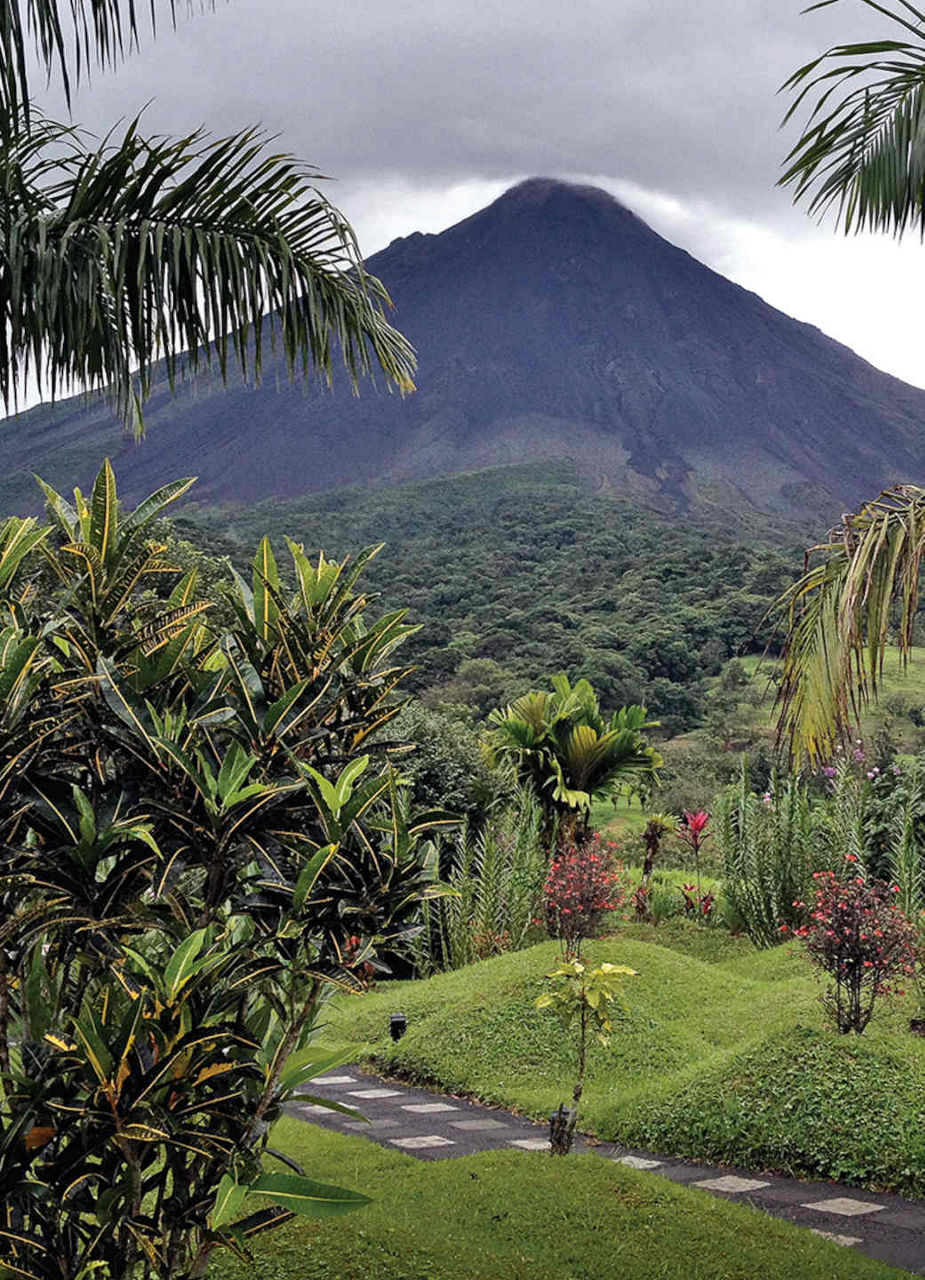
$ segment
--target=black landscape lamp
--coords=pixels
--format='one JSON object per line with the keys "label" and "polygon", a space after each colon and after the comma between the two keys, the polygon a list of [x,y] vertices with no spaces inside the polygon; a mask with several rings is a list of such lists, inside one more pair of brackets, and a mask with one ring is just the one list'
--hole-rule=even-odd
{"label": "black landscape lamp", "polygon": [[402,1038],[406,1032],[407,1028],[407,1017],[402,1013],[396,1013],[390,1016],[389,1025],[390,1033],[392,1040],[396,1042]]}

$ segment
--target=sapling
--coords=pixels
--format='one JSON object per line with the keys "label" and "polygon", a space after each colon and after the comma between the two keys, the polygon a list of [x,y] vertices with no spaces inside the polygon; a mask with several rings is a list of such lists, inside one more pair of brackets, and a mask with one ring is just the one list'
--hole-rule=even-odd
{"label": "sapling", "polygon": [[612,1025],[610,1018],[611,1006],[615,1001],[625,1010],[621,987],[621,978],[639,975],[630,967],[605,963],[591,969],[577,958],[565,962],[546,978],[555,985],[536,999],[536,1008],[553,1010],[567,1032],[576,1026],[578,1030],[578,1051],[577,1074],[570,1109],[561,1106],[551,1120],[550,1154],[567,1154],[571,1148],[583,1089],[589,1034],[593,1034],[604,1047],[608,1046]]}

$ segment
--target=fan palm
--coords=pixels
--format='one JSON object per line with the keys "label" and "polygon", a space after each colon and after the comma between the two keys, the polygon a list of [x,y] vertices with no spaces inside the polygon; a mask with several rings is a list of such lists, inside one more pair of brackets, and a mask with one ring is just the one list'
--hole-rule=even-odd
{"label": "fan palm", "polygon": [[829,756],[841,736],[857,720],[860,709],[879,691],[887,642],[894,639],[904,664],[911,650],[918,599],[919,576],[925,545],[925,489],[907,485],[887,490],[858,513],[844,516],[842,526],[832,531],[827,541],[807,551],[805,574],[777,602],[786,627],[782,677],[778,692],[779,734],[794,759],[807,758],[812,764]]}
{"label": "fan palm", "polygon": [[644,731],[655,726],[642,706],[621,707],[607,721],[600,711],[599,700],[588,680],[582,679],[572,686],[564,673],[552,678],[553,691],[534,691],[491,713],[487,745],[492,760],[512,762],[520,780],[532,784],[543,808],[548,836],[557,822],[563,834],[576,831],[585,825],[595,796],[612,796],[623,782],[642,773],[651,774],[661,766],[661,757],[645,742]]}
{"label": "fan palm", "polygon": [[[787,156],[780,184],[793,186],[797,202],[807,196],[809,212],[823,214],[833,209],[845,230],[891,231],[899,237],[910,225],[925,232],[925,12],[908,0],[860,0],[864,5],[897,24],[896,38],[837,45],[797,70],[782,87],[796,95],[785,118],[786,122],[807,105],[810,111],[800,138]],[[810,9],[825,8],[841,0],[824,0]]]}
{"label": "fan palm", "polygon": [[390,384],[410,390],[415,358],[409,344],[384,318],[390,300],[380,282],[365,272],[351,228],[313,186],[316,173],[290,156],[275,152],[255,129],[214,140],[200,130],[182,139],[142,136],[138,120],[94,146],[79,129],[50,121],[29,105],[28,63],[36,54],[49,74],[57,72],[66,92],[94,59],[106,66],[138,42],[137,0],[28,0],[0,7],[0,398],[11,408],[28,375],[51,397],[72,386],[107,390],[123,418],[140,431],[142,406],[162,360],[171,388],[180,374],[213,363],[227,380],[232,355],[242,376],[259,378],[266,341],[281,347],[290,376],[315,370],[330,380],[338,352],[352,382],[380,366]]}

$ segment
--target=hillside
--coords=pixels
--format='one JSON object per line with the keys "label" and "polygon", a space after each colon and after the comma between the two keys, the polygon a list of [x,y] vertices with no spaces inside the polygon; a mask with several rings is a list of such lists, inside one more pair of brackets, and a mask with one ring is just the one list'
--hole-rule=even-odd
{"label": "hillside", "polygon": [[503,468],[371,491],[352,489],[291,500],[195,509],[177,521],[177,531],[246,565],[264,532],[280,547],[285,534],[338,558],[371,543],[387,544],[366,575],[370,588],[383,594],[378,608],[406,608],[421,629],[402,651],[418,667],[410,686],[438,701],[465,705],[479,715],[561,670],[590,678],[608,706],[643,700],[669,732],[689,727],[701,719],[703,681],[737,653],[763,650],[771,635],[761,624],[769,605],[798,570],[806,533],[773,522],[737,528],[731,519],[676,521],[614,496],[588,494],[574,465],[563,461]]}
{"label": "hillside", "polygon": [[[908,1019],[917,1010],[912,994],[883,1003],[864,1037],[842,1036],[827,1027],[819,1000],[820,988],[799,948],[785,946],[757,952],[747,940],[684,922],[653,925],[625,923],[614,916],[615,934],[586,946],[585,960],[629,965],[640,975],[626,986],[627,1011],[617,1015],[609,1045],[591,1049],[582,1103],[583,1123],[598,1136],[653,1150],[808,1177],[831,1178],[921,1196],[925,1190],[919,1117],[925,1073],[925,1043],[908,1033]],[[398,1074],[545,1118],[568,1093],[574,1070],[574,1041],[563,1035],[557,1019],[534,1008],[560,947],[551,941],[422,980],[383,984],[369,995],[343,998],[327,1029],[327,1039],[377,1063],[385,1075]],[[388,1014],[397,1008],[407,1014],[408,1032],[396,1045],[388,1036]]]}
{"label": "hillside", "polygon": [[570,458],[588,485],[666,510],[757,508],[801,516],[832,517],[894,479],[920,480],[925,441],[925,394],[883,374],[811,326],[796,322],[668,243],[625,207],[600,190],[535,178],[510,190],[493,204],[439,235],[414,234],[396,241],[368,263],[394,295],[396,322],[418,347],[420,367],[417,393],[404,399],[368,388],[356,399],[342,379],[333,392],[284,386],[281,361],[268,361],[263,387],[221,389],[214,377],[199,377],[172,399],[163,385],[148,406],[148,439],[136,447],[122,435],[103,406],[74,401],[24,414],[0,426],[0,509],[34,500],[28,473],[37,469],[58,485],[87,478],[104,453],[116,457],[123,489],[130,498],[182,473],[200,475],[199,499],[248,502],[352,485],[375,486],[514,463]]}

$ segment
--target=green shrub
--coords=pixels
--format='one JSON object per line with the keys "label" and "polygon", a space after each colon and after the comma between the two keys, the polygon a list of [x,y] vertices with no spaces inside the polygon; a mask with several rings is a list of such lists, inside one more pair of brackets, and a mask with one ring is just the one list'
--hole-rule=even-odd
{"label": "green shrub", "polygon": [[525,946],[539,930],[542,888],[547,866],[541,839],[542,814],[528,790],[522,789],[509,808],[491,817],[480,832],[465,826],[449,846],[443,845],[442,861],[448,859],[451,867],[445,879],[449,894],[424,903],[424,928],[412,947],[417,971],[423,974],[458,968],[487,957]]}
{"label": "green shrub", "polygon": [[723,866],[723,895],[732,916],[758,948],[772,946],[781,941],[781,926],[798,927],[803,921],[806,909],[793,905],[810,897],[813,872],[828,863],[830,845],[821,837],[822,824],[818,808],[813,806],[806,788],[797,779],[773,780],[773,790],[760,797],[751,792],[744,766],[739,784],[721,793],[714,805],[714,831]]}
{"label": "green shrub", "polygon": [[801,1177],[830,1179],[861,1186],[884,1187],[915,1198],[925,1194],[925,1063],[922,1052],[908,1053],[895,1046],[796,1026],[785,1034],[776,1033],[669,1093],[641,1103],[628,1114],[620,1131],[626,1141],[655,1150],[680,1152],[698,1158]]}
{"label": "green shrub", "polygon": [[409,816],[390,766],[366,744],[397,711],[395,650],[409,631],[400,612],[368,622],[358,578],[375,549],[346,562],[311,561],[290,541],[294,593],[283,587],[268,539],[259,546],[250,583],[237,579],[223,623],[195,593],[195,573],[176,570],[149,529],[153,518],[193,482],[175,481],[131,511],[121,509],[108,461],[87,498],[76,489],[73,505],[44,485],[52,528],[11,517],[0,534],[0,900],[0,1272],[45,1280],[104,1274],[111,1280],[204,1276],[211,1253],[298,1213],[340,1213],[365,1203],[365,1196],[263,1168],[269,1127],[298,1086],[341,1060],[314,1043],[321,1008],[334,987],[355,986],[380,947],[392,949],[417,926],[421,899],[432,889],[432,857],[421,839],[436,820]]}

